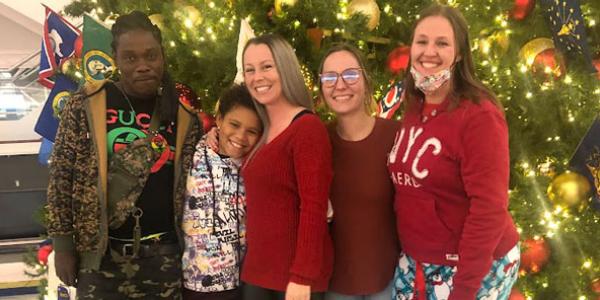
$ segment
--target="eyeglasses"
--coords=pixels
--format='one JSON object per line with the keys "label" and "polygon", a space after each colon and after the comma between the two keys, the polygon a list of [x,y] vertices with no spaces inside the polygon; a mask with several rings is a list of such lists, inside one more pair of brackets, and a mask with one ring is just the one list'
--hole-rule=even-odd
{"label": "eyeglasses", "polygon": [[339,77],[341,77],[344,82],[348,85],[352,85],[357,83],[361,75],[362,69],[358,68],[350,68],[341,72],[341,74],[336,72],[326,72],[319,75],[320,77],[321,84],[326,87],[331,87],[335,86]]}

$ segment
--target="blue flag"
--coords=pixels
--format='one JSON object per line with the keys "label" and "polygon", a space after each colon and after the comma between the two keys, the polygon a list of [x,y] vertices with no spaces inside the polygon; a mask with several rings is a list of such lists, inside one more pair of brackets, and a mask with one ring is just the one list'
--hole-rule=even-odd
{"label": "blue flag", "polygon": [[48,163],[52,150],[53,146],[53,142],[45,138],[42,138],[40,149],[38,155],[38,162],[43,165],[48,165]]}
{"label": "blue flag", "polygon": [[597,72],[592,63],[591,54],[587,40],[585,28],[585,24],[580,5],[579,0],[541,0],[541,4],[543,8],[547,22],[552,33],[554,42],[557,48],[563,53],[571,56],[576,53],[582,54],[586,64],[592,73]]}
{"label": "blue flag", "polygon": [[71,93],[77,89],[78,85],[73,81],[64,75],[58,74],[55,76],[56,81],[54,86],[47,99],[34,128],[34,130],[44,138],[54,142],[59,121],[60,113]]}
{"label": "blue flag", "polygon": [[72,56],[75,51],[75,42],[81,33],[78,29],[49,8],[45,7],[46,12],[42,38],[42,46],[39,73],[39,80],[41,84],[51,89],[54,84],[50,78],[60,66],[62,62]]}

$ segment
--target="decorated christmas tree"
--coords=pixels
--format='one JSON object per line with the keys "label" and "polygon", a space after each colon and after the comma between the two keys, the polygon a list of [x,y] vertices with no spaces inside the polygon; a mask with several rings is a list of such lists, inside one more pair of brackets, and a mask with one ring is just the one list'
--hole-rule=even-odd
{"label": "decorated christmas tree", "polygon": [[[600,12],[600,1],[590,0],[501,0],[449,0],[444,3],[460,8],[469,23],[472,47],[478,75],[490,86],[504,105],[510,132],[511,171],[510,208],[521,235],[522,259],[520,277],[511,299],[600,299],[600,196],[600,129],[587,130],[594,122],[600,108],[600,76],[595,70],[600,67],[600,31],[596,23]],[[264,33],[280,33],[293,45],[302,64],[307,84],[313,91],[323,120],[331,119],[317,97],[316,73],[321,52],[335,42],[344,41],[356,45],[367,55],[370,72],[375,82],[375,97],[379,100],[405,76],[412,25],[420,10],[433,1],[357,0],[136,0],[126,1],[103,0],[76,0],[65,9],[66,13],[77,16],[86,12],[109,26],[119,14],[140,10],[151,16],[152,21],[161,28],[169,69],[177,80],[191,86],[198,94],[204,111],[211,113],[220,91],[232,83],[236,74],[236,59],[241,20],[246,20],[256,35]],[[399,97],[388,97],[386,104],[393,106]],[[389,117],[402,118],[399,113]]]}

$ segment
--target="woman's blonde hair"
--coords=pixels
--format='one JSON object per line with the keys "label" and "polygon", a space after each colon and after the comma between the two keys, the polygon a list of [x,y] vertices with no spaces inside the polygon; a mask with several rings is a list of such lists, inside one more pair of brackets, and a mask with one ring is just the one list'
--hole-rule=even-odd
{"label": "woman's blonde hair", "polygon": [[[305,83],[298,60],[293,49],[288,42],[279,35],[271,34],[266,34],[251,39],[247,42],[242,53],[245,53],[249,46],[254,45],[266,45],[270,50],[274,60],[275,66],[279,76],[283,95],[290,104],[303,107],[311,111],[313,110],[313,104],[308,90]],[[264,133],[268,132],[269,124],[269,120],[266,111],[265,106],[254,100],[259,115],[264,124]]]}
{"label": "woman's blonde hair", "polygon": [[[266,45],[270,50],[274,60],[275,67],[279,76],[283,95],[286,101],[293,105],[303,107],[313,112],[313,104],[308,90],[305,83],[298,60],[295,54],[294,50],[288,42],[280,36],[275,34],[266,34],[248,40],[244,48],[243,53],[244,55],[249,46],[254,45]],[[249,162],[259,148],[266,142],[267,134],[269,130],[270,124],[267,112],[264,105],[253,99],[257,112],[263,124],[263,135],[249,156],[246,164]]]}

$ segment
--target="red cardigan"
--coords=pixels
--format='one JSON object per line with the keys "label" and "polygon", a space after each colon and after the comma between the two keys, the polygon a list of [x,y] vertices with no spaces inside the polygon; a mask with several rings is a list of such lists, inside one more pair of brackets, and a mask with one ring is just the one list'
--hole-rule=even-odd
{"label": "red cardigan", "polygon": [[399,238],[405,252],[419,262],[458,266],[449,300],[474,300],[483,278],[490,270],[492,261],[502,257],[517,244],[518,234],[507,208],[509,175],[508,130],[503,114],[492,102],[486,100],[477,104],[463,100],[455,110],[447,111],[448,100],[427,115],[421,115],[421,109],[409,110],[406,114],[388,161],[389,170],[396,187],[395,205]]}
{"label": "red cardigan", "polygon": [[305,114],[294,121],[279,135],[269,143],[262,146],[243,170],[247,201],[247,251],[242,269],[242,280],[248,283],[273,290],[285,291],[289,281],[311,286],[311,292],[326,291],[333,264],[333,251],[326,220],[327,202],[332,175],[332,166],[331,147],[326,129],[318,117],[312,114]]}

